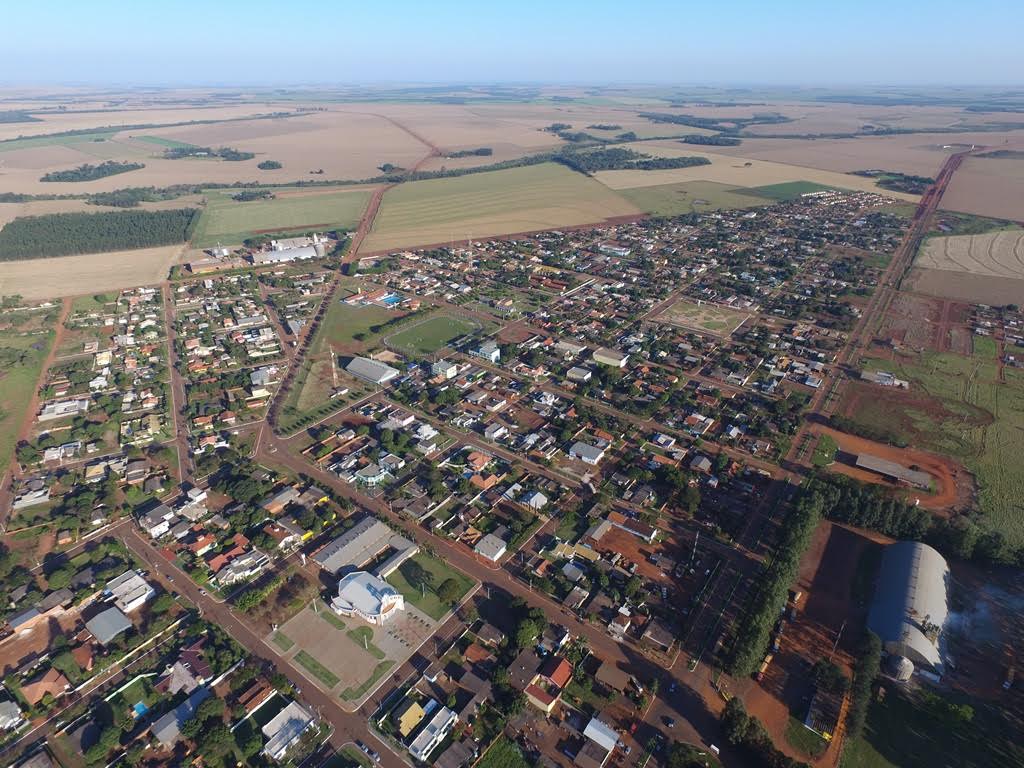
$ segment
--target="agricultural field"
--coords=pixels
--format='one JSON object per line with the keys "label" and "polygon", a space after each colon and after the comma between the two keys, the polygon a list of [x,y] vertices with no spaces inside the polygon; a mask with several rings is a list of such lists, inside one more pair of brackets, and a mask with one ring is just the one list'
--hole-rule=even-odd
{"label": "agricultural field", "polygon": [[594,180],[554,163],[537,165],[449,178],[419,181],[402,184],[387,191],[371,231],[364,244],[365,251],[383,251],[459,240],[590,224],[639,215],[640,209]]}
{"label": "agricultural field", "polygon": [[954,175],[942,199],[941,205],[943,209],[1024,222],[1024,160],[1009,158],[995,158],[967,157]]}
{"label": "agricultural field", "polygon": [[1024,494],[1024,456],[1017,448],[1024,425],[1024,372],[1009,368],[1004,369],[1005,381],[1000,382],[996,362],[983,345],[971,358],[956,354],[927,352],[894,360],[865,360],[865,369],[888,371],[911,382],[910,392],[876,393],[844,402],[845,417],[858,426],[869,431],[874,438],[951,456],[963,462],[975,476],[978,488],[978,504],[983,514],[980,522],[1003,533],[1015,546],[1024,543],[1024,516],[1020,512],[1019,500]]}
{"label": "agricultural field", "polygon": [[27,335],[12,330],[0,332],[0,468],[6,468],[11,459],[25,412],[31,402],[42,367],[52,342],[52,333]]}
{"label": "agricultural field", "polygon": [[1024,229],[1006,228],[998,231],[942,237],[932,237],[926,240],[916,258],[908,283],[914,290],[932,295],[972,302],[996,305],[1019,302],[1024,293]]}
{"label": "agricultural field", "polygon": [[807,182],[831,188],[876,192],[896,200],[916,202],[917,196],[883,190],[877,187],[873,179],[829,171],[703,151],[701,147],[669,141],[653,141],[622,146],[641,152],[664,157],[699,156],[710,160],[712,164],[685,168],[647,171],[639,170],[617,170],[596,172],[593,176],[613,190],[621,190],[696,181],[710,181],[736,188],[747,190],[791,182]]}
{"label": "agricultural field", "polygon": [[730,185],[707,181],[694,181],[633,188],[620,190],[620,194],[649,214],[663,216],[672,216],[696,212],[701,212],[725,209],[740,209],[770,204],[770,200],[748,194],[747,190],[734,188]]}
{"label": "agricultural field", "polygon": [[254,235],[273,232],[350,229],[356,226],[366,207],[371,193],[365,188],[274,189],[275,199],[241,202],[231,199],[235,192],[210,190],[206,194],[207,202],[193,236],[193,245],[198,248],[207,248],[218,244],[235,245]]}
{"label": "agricultural field", "polygon": [[389,346],[412,356],[424,356],[432,354],[445,347],[461,337],[482,330],[481,322],[469,317],[456,317],[449,315],[435,315],[418,322],[411,323],[392,335],[385,336],[384,343]]}
{"label": "agricultural field", "polygon": [[682,298],[670,306],[656,318],[658,321],[721,337],[728,337],[737,330],[751,315],[717,305],[705,303],[698,304]]}
{"label": "agricultural field", "polygon": [[795,200],[803,195],[822,191],[835,190],[835,187],[828,186],[807,181],[797,181],[795,182],[787,182],[751,188],[744,191],[748,194],[778,202]]}
{"label": "agricultural field", "polygon": [[20,294],[27,300],[31,300],[94,293],[157,283],[166,279],[171,267],[179,261],[186,248],[181,244],[153,248],[59,257],[37,260],[7,261],[0,270],[0,295]]}

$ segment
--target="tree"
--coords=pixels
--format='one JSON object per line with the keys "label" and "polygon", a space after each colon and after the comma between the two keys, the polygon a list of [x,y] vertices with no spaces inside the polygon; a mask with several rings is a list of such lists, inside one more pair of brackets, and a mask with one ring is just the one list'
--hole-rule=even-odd
{"label": "tree", "polygon": [[633,575],[625,583],[623,591],[627,598],[633,598],[637,593],[642,585],[641,579],[637,576]]}
{"label": "tree", "polygon": [[515,643],[517,648],[525,648],[535,643],[540,634],[540,625],[535,621],[527,617],[519,623],[516,629],[515,636]]}
{"label": "tree", "polygon": [[451,603],[455,601],[460,597],[461,589],[459,584],[455,578],[448,578],[443,581],[437,589],[438,598],[444,602]]}

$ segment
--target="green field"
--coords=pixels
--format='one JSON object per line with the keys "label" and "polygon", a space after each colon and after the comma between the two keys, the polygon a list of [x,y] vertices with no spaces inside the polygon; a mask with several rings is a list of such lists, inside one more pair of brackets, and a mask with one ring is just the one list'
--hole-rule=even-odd
{"label": "green field", "polygon": [[[234,245],[263,231],[294,232],[317,230],[351,229],[355,228],[367,205],[371,193],[365,189],[340,188],[327,191],[322,189],[301,191],[281,189],[272,190],[280,196],[274,199],[239,202],[230,197],[236,192],[210,190],[206,192],[206,204],[193,237],[193,245],[198,248],[210,247],[217,244]],[[283,196],[290,192],[297,192],[294,196]]]}
{"label": "green field", "polygon": [[505,735],[501,735],[484,754],[476,764],[475,768],[529,768],[532,763],[526,759],[525,755],[517,744],[508,739]]}
{"label": "green field", "polygon": [[[884,700],[871,703],[863,736],[846,744],[840,768],[1007,768],[1024,765],[1024,746],[1019,729],[1011,726],[1006,716],[995,708],[978,701],[965,702],[974,707],[974,716],[970,723],[956,720],[948,716],[938,717],[931,710],[891,688]],[[965,700],[949,695],[948,702],[959,704]]]}
{"label": "green field", "polygon": [[343,303],[336,299],[326,312],[318,337],[313,344],[312,349],[317,352],[326,350],[324,346],[325,340],[335,346],[345,349],[355,341],[355,336],[361,334],[370,334],[373,327],[382,325],[395,318],[402,316],[403,312],[376,306],[354,306]]}
{"label": "green field", "polygon": [[459,586],[457,602],[468,592],[473,585],[472,579],[440,559],[422,553],[418,554],[406,561],[393,573],[387,577],[387,581],[413,605],[434,619],[439,620],[450,610],[451,605],[440,600],[435,591],[444,581],[450,578],[455,579]]}
{"label": "green field", "polygon": [[742,188],[736,188],[731,185],[708,181],[690,181],[668,184],[619,190],[621,194],[643,210],[653,215],[672,216],[690,213],[726,209],[739,209],[770,204],[771,200],[749,194]]}
{"label": "green field", "polygon": [[776,201],[787,201],[796,199],[805,194],[828,190],[833,190],[837,188],[806,181],[796,181],[749,188],[741,190],[744,194]]}
{"label": "green field", "polygon": [[195,145],[188,143],[156,136],[135,136],[131,138],[136,141],[140,141],[156,145],[160,147],[172,149],[182,149],[194,147]]}
{"label": "green field", "polygon": [[820,435],[811,460],[813,465],[819,467],[826,467],[834,462],[838,446],[834,439],[828,435]]}
{"label": "green field", "polygon": [[867,370],[884,370],[911,381],[911,398],[923,393],[934,399],[927,411],[897,394],[888,397],[862,398],[853,420],[884,439],[948,455],[960,460],[975,474],[979,487],[979,505],[983,515],[979,522],[1002,532],[1011,544],[1024,544],[1024,516],[1020,509],[1020,499],[1024,497],[1024,453],[1019,448],[1024,427],[1024,372],[1008,367],[1004,370],[1005,382],[1000,382],[994,355],[990,356],[982,353],[967,357],[950,353],[927,352],[913,357],[905,356],[898,361],[865,360]]}
{"label": "green field", "polygon": [[22,419],[29,405],[53,337],[52,333],[41,335],[22,335],[13,332],[0,332],[0,468],[5,469],[11,460]]}
{"label": "green field", "polygon": [[273,643],[285,652],[289,651],[294,646],[294,642],[282,632],[278,631],[273,634],[272,639]]}
{"label": "green field", "polygon": [[49,136],[29,137],[0,141],[0,152],[56,145],[75,147],[75,145],[109,139],[119,132],[119,128],[114,130],[103,130],[87,133],[65,136]]}
{"label": "green field", "polygon": [[436,315],[419,322],[413,322],[392,335],[386,337],[386,343],[391,346],[413,356],[424,356],[434,353],[459,338],[481,329],[481,323],[469,317],[461,318],[446,315]]}
{"label": "green field", "polygon": [[596,180],[554,163],[537,165],[401,184],[387,191],[365,246],[368,251],[394,249],[506,234],[602,222],[607,218],[641,213],[634,205]]}
{"label": "green field", "polygon": [[991,337],[975,335],[973,338],[973,353],[975,356],[992,359],[996,359],[998,352],[998,347],[996,341]]}
{"label": "green field", "polygon": [[828,747],[828,743],[817,734],[805,727],[801,721],[791,716],[788,723],[785,736],[788,743],[806,756],[816,759],[822,756]]}
{"label": "green field", "polygon": [[304,668],[329,689],[338,684],[339,678],[322,664],[308,653],[301,649],[295,656],[294,660]]}
{"label": "green field", "polygon": [[657,321],[705,332],[717,336],[729,336],[745,322],[751,315],[730,308],[704,303],[699,304],[681,298],[656,317]]}

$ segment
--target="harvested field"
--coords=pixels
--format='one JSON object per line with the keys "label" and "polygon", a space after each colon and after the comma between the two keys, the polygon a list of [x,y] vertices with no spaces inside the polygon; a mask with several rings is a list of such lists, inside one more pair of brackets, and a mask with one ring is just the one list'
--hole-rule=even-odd
{"label": "harvested field", "polygon": [[945,270],[929,269],[914,267],[905,282],[906,287],[917,292],[935,296],[945,297],[971,303],[978,303],[999,306],[1012,303],[1019,303],[1024,293],[1024,279],[1010,279]]}
{"label": "harvested field", "polygon": [[1024,280],[1024,229],[974,235],[966,235],[947,237],[932,237],[927,240],[915,260],[915,266],[925,268]]}
{"label": "harvested field", "polygon": [[621,190],[620,194],[648,213],[655,215],[671,216],[695,212],[745,208],[769,204],[770,200],[753,196],[741,189],[736,189],[729,185],[706,181],[692,181],[653,186],[639,187]]}
{"label": "harvested field", "polygon": [[7,261],[0,270],[0,295],[19,294],[30,300],[94,293],[157,283],[166,279],[172,265],[178,262],[185,249],[181,244],[154,248],[51,258],[41,260]]}
{"label": "harvested field", "polygon": [[948,458],[907,448],[898,448],[851,435],[820,425],[815,425],[811,428],[814,433],[830,437],[839,447],[836,461],[829,465],[828,470],[852,477],[862,482],[885,485],[894,488],[903,488],[886,480],[880,475],[854,466],[857,454],[868,454],[892,461],[908,468],[914,467],[931,475],[934,481],[935,493],[926,493],[913,488],[907,491],[911,499],[919,499],[921,506],[933,511],[944,512],[960,507],[970,500],[970,476],[962,466]]}
{"label": "harvested field", "polygon": [[640,210],[599,183],[555,163],[538,165],[452,178],[411,182],[386,191],[372,230],[363,245],[368,251],[404,248],[473,237],[484,237],[562,227],[601,223],[619,217],[640,215]]}
{"label": "harvested field", "polygon": [[1024,160],[1016,159],[968,157],[954,175],[942,198],[941,205],[943,209],[1024,222]]}
{"label": "harvested field", "polygon": [[679,326],[720,337],[730,336],[746,321],[750,318],[749,314],[737,311],[729,308],[707,303],[695,303],[684,299],[680,299],[655,318],[656,321]]}
{"label": "harvested field", "polygon": [[916,202],[918,197],[879,189],[872,179],[827,171],[702,151],[695,147],[673,142],[644,142],[625,146],[638,151],[665,157],[700,156],[709,159],[712,164],[686,168],[648,171],[636,170],[600,171],[593,175],[600,181],[615,190],[697,181],[710,181],[732,186],[747,188],[802,181],[844,189],[876,192],[895,199]]}
{"label": "harvested field", "polygon": [[212,190],[207,193],[207,202],[193,236],[193,246],[200,248],[221,244],[235,245],[256,234],[277,231],[315,229],[326,230],[354,228],[362,215],[371,194],[368,189],[339,187],[332,189],[299,189],[274,191],[275,199],[239,202],[232,199],[233,192]]}

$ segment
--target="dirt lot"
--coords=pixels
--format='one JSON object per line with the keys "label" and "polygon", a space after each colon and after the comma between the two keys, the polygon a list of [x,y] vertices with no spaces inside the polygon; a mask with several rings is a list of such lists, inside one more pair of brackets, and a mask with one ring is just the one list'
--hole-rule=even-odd
{"label": "dirt lot", "polygon": [[[935,297],[900,292],[894,299],[876,336],[896,348],[901,347],[916,350],[950,351],[968,355],[972,352],[972,334],[968,323],[970,315],[970,305]],[[873,349],[872,354],[891,358],[891,350],[886,354],[881,354],[885,349]]]}
{"label": "dirt lot", "polygon": [[851,435],[820,425],[814,425],[811,430],[817,434],[826,434],[833,438],[839,446],[840,456],[828,469],[867,482],[897,488],[903,488],[887,481],[879,475],[853,466],[857,454],[866,453],[895,462],[906,467],[917,467],[933,477],[936,491],[930,494],[913,489],[907,489],[908,499],[913,500],[919,499],[922,506],[934,512],[948,512],[969,502],[973,483],[969,472],[961,465],[949,458],[911,449],[902,449]]}
{"label": "dirt lot", "polygon": [[16,634],[0,643],[0,675],[5,676],[33,658],[46,652],[50,649],[52,639],[60,635],[69,637],[74,634],[79,615],[77,609],[73,609],[57,618],[52,618],[42,621],[26,634]]}
{"label": "dirt lot", "polygon": [[4,262],[0,270],[0,295],[19,294],[29,300],[89,294],[157,283],[166,279],[171,266],[178,262],[185,249],[181,244],[154,248],[21,261]]}
{"label": "dirt lot", "polygon": [[[1024,222],[1024,160],[968,157],[956,172],[943,196],[941,205],[943,209]],[[1016,143],[1022,143],[1020,138]]]}

